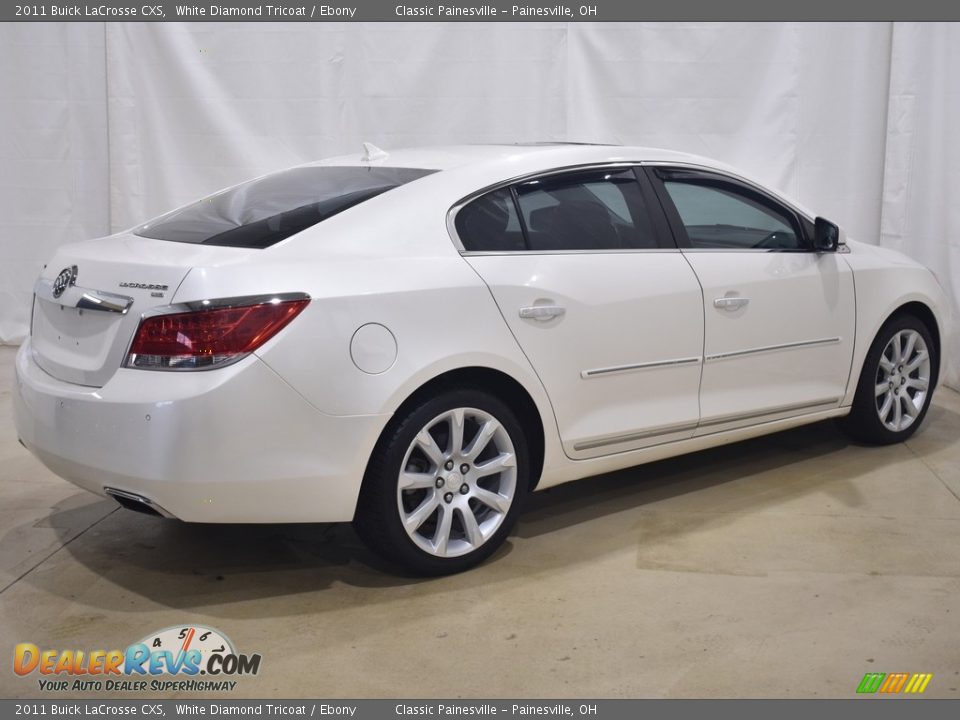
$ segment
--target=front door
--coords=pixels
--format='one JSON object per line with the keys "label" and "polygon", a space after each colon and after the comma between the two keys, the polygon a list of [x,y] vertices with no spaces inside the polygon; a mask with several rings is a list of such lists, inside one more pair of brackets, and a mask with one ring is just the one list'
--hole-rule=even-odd
{"label": "front door", "polygon": [[854,343],[855,303],[852,272],[840,254],[812,251],[812,223],[782,203],[746,183],[712,173],[657,168],[653,175],[685,256],[703,287],[705,329],[703,374],[700,395],[701,417],[698,435],[837,407],[846,391]]}

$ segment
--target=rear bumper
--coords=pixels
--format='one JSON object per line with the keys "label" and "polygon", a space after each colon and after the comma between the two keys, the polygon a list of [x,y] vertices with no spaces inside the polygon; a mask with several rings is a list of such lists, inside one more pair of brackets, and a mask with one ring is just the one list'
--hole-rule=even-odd
{"label": "rear bumper", "polygon": [[56,474],[91,492],[104,495],[106,487],[144,497],[173,517],[192,522],[336,522],[352,520],[366,461],[388,415],[331,416],[318,411],[255,356],[220,370],[193,373],[161,372],[121,369],[100,389],[57,381],[35,364],[28,340],[17,354],[13,398],[15,427],[23,444]]}

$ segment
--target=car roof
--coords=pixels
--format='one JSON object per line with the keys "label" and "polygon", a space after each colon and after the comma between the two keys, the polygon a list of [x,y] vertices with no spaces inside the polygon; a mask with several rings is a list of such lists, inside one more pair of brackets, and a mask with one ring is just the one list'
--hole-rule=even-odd
{"label": "car roof", "polygon": [[650,147],[568,142],[527,142],[510,144],[478,144],[392,149],[382,149],[382,155],[368,156],[366,152],[339,156],[321,160],[310,165],[351,165],[418,168],[442,171],[480,164],[512,164],[540,160],[544,166],[561,166],[595,162],[599,163],[620,161],[641,162],[679,162],[726,169],[720,162],[692,154]]}
{"label": "car roof", "polygon": [[[681,165],[719,171],[757,185],[810,218],[815,217],[797,203],[737,170],[714,160],[687,153],[651,147],[563,143],[525,143],[519,144],[456,145],[394,149],[382,149],[365,143],[364,152],[334,157],[306,164],[315,167],[413,168],[434,171],[368,200],[315,226],[301,235],[324,234],[324,243],[302,242],[292,238],[278,244],[272,253],[278,255],[309,253],[320,247],[328,256],[335,248],[346,256],[359,252],[387,257],[454,251],[449,235],[450,212],[478,194],[518,179],[556,170],[614,163],[632,164],[659,163]],[[397,228],[405,225],[418,231],[402,233],[403,243],[397,243]]]}
{"label": "car roof", "polygon": [[349,166],[415,168],[443,172],[446,181],[457,186],[462,179],[464,189],[477,190],[490,183],[539,172],[583,165],[623,162],[630,163],[666,163],[692,166],[716,170],[738,177],[761,187],[797,208],[803,210],[799,203],[738,169],[716,160],[689,153],[653,147],[564,142],[530,142],[510,144],[478,144],[392,149],[388,150],[370,146],[368,151],[325,159],[308,164],[312,166]]}
{"label": "car roof", "polygon": [[415,182],[423,187],[424,182],[450,202],[448,195],[456,195],[458,200],[485,188],[512,179],[563,168],[620,162],[629,163],[669,163],[719,171],[752,183],[812,219],[815,215],[796,200],[742,171],[719,161],[689,153],[653,147],[554,142],[534,142],[532,143],[456,145],[397,149],[381,149],[367,144],[364,152],[325,159],[308,165],[417,168],[437,171],[441,178],[425,178]]}

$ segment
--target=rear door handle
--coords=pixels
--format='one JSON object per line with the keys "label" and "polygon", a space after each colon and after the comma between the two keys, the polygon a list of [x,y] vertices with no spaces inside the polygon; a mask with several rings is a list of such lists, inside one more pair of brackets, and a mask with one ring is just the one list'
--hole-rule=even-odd
{"label": "rear door handle", "polygon": [[740,297],[723,297],[714,299],[714,307],[721,310],[732,311],[745,307],[750,302],[750,298]]}
{"label": "rear door handle", "polygon": [[538,305],[536,306],[522,307],[519,311],[519,317],[527,319],[532,319],[540,321],[545,321],[565,315],[565,308],[558,305]]}

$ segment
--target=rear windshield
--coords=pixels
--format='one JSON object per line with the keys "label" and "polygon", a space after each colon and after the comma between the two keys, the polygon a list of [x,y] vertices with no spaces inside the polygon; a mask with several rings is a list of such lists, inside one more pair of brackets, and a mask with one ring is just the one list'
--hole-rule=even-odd
{"label": "rear windshield", "polygon": [[313,166],[289,169],[256,179],[205,198],[148,222],[134,230],[135,235],[168,241],[247,248],[266,248],[355,205],[396,187],[430,174],[436,171],[410,168]]}

